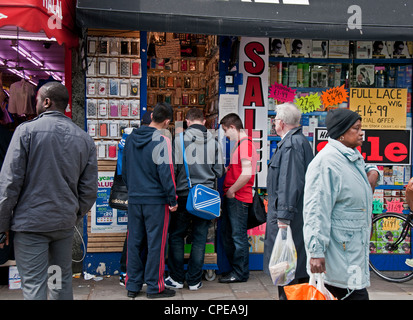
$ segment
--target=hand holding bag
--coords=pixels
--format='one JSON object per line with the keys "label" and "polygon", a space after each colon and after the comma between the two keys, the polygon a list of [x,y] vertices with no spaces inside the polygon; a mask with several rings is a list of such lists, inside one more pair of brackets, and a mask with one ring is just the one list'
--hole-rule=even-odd
{"label": "hand holding bag", "polygon": [[323,274],[310,274],[310,278],[309,283],[305,283],[287,286],[283,287],[288,300],[337,300],[327,289],[324,284]]}
{"label": "hand holding bag", "polygon": [[196,216],[207,220],[211,220],[220,217],[220,208],[221,200],[220,195],[218,191],[199,184],[192,188],[192,186],[189,174],[189,170],[186,159],[184,142],[183,133],[181,133],[180,137],[182,148],[183,156],[183,160],[186,172],[189,190],[186,208],[188,212]]}
{"label": "hand holding bag", "polygon": [[280,286],[284,286],[291,282],[294,278],[297,264],[297,254],[294,242],[292,236],[291,226],[286,227],[288,228],[283,228],[279,229],[273,248],[269,264],[269,269],[272,281],[274,285]]}

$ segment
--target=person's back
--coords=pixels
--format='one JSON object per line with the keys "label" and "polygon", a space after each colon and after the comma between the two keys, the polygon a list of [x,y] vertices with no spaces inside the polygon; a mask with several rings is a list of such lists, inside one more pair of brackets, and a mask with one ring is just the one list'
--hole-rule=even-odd
{"label": "person's back", "polygon": [[[82,203],[94,203],[93,197],[89,196],[90,200],[84,198],[78,200],[79,192],[78,183],[79,177],[84,176],[91,184],[84,183],[82,189],[96,190],[97,180],[96,174],[88,175],[89,172],[97,171],[97,164],[95,160],[96,149],[93,141],[87,133],[82,130],[63,114],[58,111],[47,111],[34,120],[21,124],[16,130],[11,145],[20,144],[21,148],[14,148],[12,153],[7,154],[4,164],[5,167],[12,166],[16,168],[13,172],[21,175],[20,179],[16,177],[21,184],[20,198],[15,208],[12,223],[12,230],[19,231],[49,231],[70,228],[75,224],[78,211],[84,214],[87,206]],[[17,170],[22,161],[27,161],[27,170],[24,172]],[[88,172],[83,172],[89,164]],[[14,190],[19,190],[17,184]],[[94,192],[85,192],[90,195]]]}
{"label": "person's back", "polygon": [[[167,128],[172,118],[173,112],[169,104],[159,103],[154,108],[151,118],[151,122],[148,127],[142,127],[132,132],[126,140],[122,163],[122,177],[128,189],[128,224],[126,288],[128,297],[135,298],[139,293],[144,283],[146,283],[146,293],[148,298],[156,298],[169,297],[176,295],[174,291],[165,288],[164,278],[165,264],[165,255],[169,217],[169,211],[174,212],[177,207],[171,144],[168,138],[162,136],[161,131]],[[147,242],[148,251],[146,263],[143,262],[140,253]]]}
{"label": "person's back", "polygon": [[[203,261],[204,263],[205,247],[210,221],[191,214],[186,210],[186,206],[189,190],[186,172],[183,162],[183,151],[181,137],[184,137],[185,155],[192,186],[199,184],[212,188],[215,188],[216,179],[221,177],[224,172],[224,167],[219,146],[217,141],[212,134],[206,129],[204,116],[202,111],[194,107],[186,113],[186,121],[189,127],[184,132],[175,136],[175,163],[177,184],[178,204],[178,210],[171,217],[169,228],[169,243],[168,264],[169,276],[165,281],[166,286],[177,289],[182,289],[186,280],[190,290],[197,290],[202,287]],[[191,251],[188,263],[187,272],[184,271],[184,239],[187,235],[191,229]]]}
{"label": "person's back", "polygon": [[[224,172],[224,164],[221,151],[217,141],[211,132],[208,131],[203,125],[197,124],[192,124],[183,134],[186,154],[189,172],[191,180],[193,186],[201,184],[214,189],[216,179],[221,177]],[[175,160],[177,191],[177,195],[188,195],[189,190],[187,180],[186,173],[183,162],[181,139],[179,135],[175,139]]]}
{"label": "person's back", "polygon": [[[33,120],[20,125],[16,130],[9,146],[0,174],[0,232],[6,232],[6,246],[9,241],[9,229],[15,231],[13,240],[16,264],[22,280],[23,295],[25,299],[73,299],[72,280],[72,248],[75,223],[91,208],[97,197],[97,165],[96,148],[91,137],[63,114],[69,100],[68,90],[60,83],[51,81],[40,88],[37,97],[36,111],[39,116]],[[60,273],[60,286],[51,286],[48,282],[48,267],[58,268]]]}
{"label": "person's back", "polygon": [[[172,152],[170,140],[162,135],[160,131],[153,127],[144,126],[134,130],[127,138],[125,145],[123,165],[126,173],[122,175],[127,185],[130,204],[162,204],[175,202],[172,199],[168,199],[168,195],[163,185],[164,171],[169,170],[169,176],[173,175]],[[167,184],[173,187],[173,180],[167,180]],[[173,190],[169,195],[175,195]]]}

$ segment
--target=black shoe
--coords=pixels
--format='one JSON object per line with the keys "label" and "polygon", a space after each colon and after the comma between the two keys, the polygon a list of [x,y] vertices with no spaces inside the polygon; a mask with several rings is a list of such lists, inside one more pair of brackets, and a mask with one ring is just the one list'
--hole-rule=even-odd
{"label": "black shoe", "polygon": [[147,297],[152,299],[159,298],[166,298],[175,296],[175,291],[171,289],[165,288],[164,291],[157,293],[151,294],[147,293]]}
{"label": "black shoe", "polygon": [[136,298],[136,297],[139,293],[139,291],[129,291],[128,289],[127,293],[127,297],[132,298]]}
{"label": "black shoe", "polygon": [[247,280],[242,280],[235,276],[231,273],[225,276],[222,276],[219,280],[220,283],[233,283],[240,282],[244,282]]}

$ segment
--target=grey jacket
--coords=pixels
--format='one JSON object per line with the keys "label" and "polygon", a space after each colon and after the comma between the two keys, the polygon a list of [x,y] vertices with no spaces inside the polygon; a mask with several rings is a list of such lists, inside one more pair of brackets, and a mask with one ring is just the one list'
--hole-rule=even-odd
{"label": "grey jacket", "polygon": [[303,203],[305,179],[306,170],[313,157],[312,149],[307,139],[302,133],[301,127],[290,130],[278,145],[276,150],[269,163],[267,179],[268,203],[268,208],[266,232],[264,244],[264,271],[268,272],[268,267],[273,247],[278,231],[278,219],[290,225],[297,252],[297,262],[296,279],[307,277],[306,268],[306,255],[303,237]]}
{"label": "grey jacket", "polygon": [[34,232],[46,232],[69,229],[75,225],[76,221],[85,215],[96,200],[98,183],[96,149],[92,138],[63,114],[57,111],[47,111],[31,121],[26,122],[17,127],[10,144],[0,174],[0,233],[8,230]]}
{"label": "grey jacket", "polygon": [[[215,183],[216,179],[222,177],[224,173],[224,161],[221,149],[218,142],[211,133],[204,126],[195,124],[189,127],[184,133],[184,139],[186,155],[192,186],[199,184],[215,189]],[[180,136],[176,134],[174,146],[174,165],[176,181],[176,187],[177,195],[187,196],[189,192],[185,169],[183,162],[182,150]]]}

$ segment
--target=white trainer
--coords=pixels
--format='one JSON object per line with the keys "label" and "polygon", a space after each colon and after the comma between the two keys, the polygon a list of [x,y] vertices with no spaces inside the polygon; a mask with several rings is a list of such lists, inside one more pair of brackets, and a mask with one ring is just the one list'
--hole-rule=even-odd
{"label": "white trainer", "polygon": [[168,288],[178,289],[182,289],[183,287],[183,283],[178,282],[174,280],[169,276],[165,280],[165,286]]}

